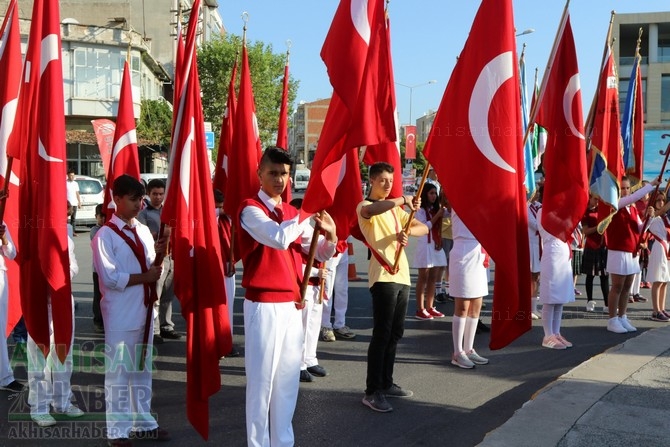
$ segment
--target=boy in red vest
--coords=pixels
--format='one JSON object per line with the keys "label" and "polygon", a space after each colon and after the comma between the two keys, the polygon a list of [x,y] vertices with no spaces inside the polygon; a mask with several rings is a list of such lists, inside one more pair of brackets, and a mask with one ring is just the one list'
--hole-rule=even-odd
{"label": "boy in red vest", "polygon": [[[313,233],[308,218],[300,222],[297,210],[280,199],[288,181],[293,162],[287,151],[272,147],[266,149],[260,161],[258,172],[261,188],[257,196],[243,201],[240,207],[240,246],[244,267],[242,285],[245,289],[244,316],[245,337],[246,403],[247,438],[249,446],[289,446],[294,444],[292,421],[298,394],[303,338],[300,287],[302,279],[302,252],[308,252]],[[337,240],[335,224],[329,215],[323,212],[321,217],[315,217],[326,237],[320,235],[315,258],[323,262],[335,253]]]}

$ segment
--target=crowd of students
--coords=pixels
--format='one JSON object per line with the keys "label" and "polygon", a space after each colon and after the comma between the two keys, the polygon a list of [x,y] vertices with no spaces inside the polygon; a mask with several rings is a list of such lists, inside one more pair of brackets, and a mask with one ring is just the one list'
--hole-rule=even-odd
{"label": "crowd of students", "polygon": [[[247,437],[249,446],[292,445],[294,441],[292,421],[300,383],[329,374],[317,358],[317,342],[354,339],[355,335],[345,324],[347,305],[347,242],[337,239],[335,222],[326,211],[300,222],[300,201],[282,202],[293,161],[285,150],[269,147],[263,154],[258,167],[260,191],[243,202],[237,217],[223,213],[223,193],[214,191],[228,295],[235,297],[235,256],[231,252],[231,227],[239,222],[239,251],[243,266]],[[424,320],[446,317],[435,306],[447,296],[455,302],[452,319],[453,365],[467,370],[490,362],[474,350],[484,296],[488,294],[488,256],[445,197],[433,172],[419,196],[389,197],[393,182],[393,166],[380,161],[369,168],[369,193],[356,208],[360,236],[370,252],[368,284],[372,301],[373,332],[368,349],[363,404],[378,413],[394,410],[388,398],[410,397],[414,393],[393,381],[397,346],[403,335],[411,290],[410,265],[404,251],[410,236],[417,239],[411,267],[417,269],[415,319]],[[113,182],[115,212],[107,223],[101,206],[96,209],[97,224],[91,231],[94,288],[93,321],[96,331],[103,334],[110,351],[105,357],[105,390],[108,444],[115,447],[131,445],[131,438],[170,439],[169,433],[158,425],[151,412],[151,346],[162,338],[180,339],[171,319],[171,294],[166,276],[172,270],[168,246],[169,231],[160,233],[160,214],[165,186],[160,180],[150,182],[146,191],[141,181],[123,175]],[[596,311],[592,282],[597,275],[609,314],[607,330],[618,333],[636,331],[626,316],[628,301],[639,299],[632,288],[644,265],[647,277],[637,279],[638,284],[652,283],[652,321],[669,322],[670,316],[665,310],[665,294],[670,275],[668,264],[669,205],[662,193],[648,206],[645,200],[658,181],[642,186],[631,195],[629,179],[623,178],[619,206],[604,236],[597,229],[598,201],[594,197],[569,242],[560,240],[542,228],[541,187],[528,204],[532,319],[542,319],[544,348],[565,349],[573,345],[561,332],[562,306],[575,300],[577,275],[586,274],[587,312]],[[32,419],[42,427],[56,424],[49,407],[72,418],[85,414],[70,401],[71,357],[62,364],[54,354],[44,358],[28,334],[29,398]],[[11,374],[6,347],[2,353],[1,388],[19,392],[23,387]],[[0,225],[0,261],[16,256],[10,234]],[[306,268],[311,238],[318,238],[314,264]],[[0,262],[0,293],[7,294],[4,263]],[[302,275],[309,274],[307,292],[301,296]],[[71,248],[71,276],[79,270]],[[637,253],[649,249],[648,265]],[[147,318],[156,302],[157,319]],[[118,360],[133,353],[130,363]],[[228,355],[240,355],[235,347]],[[143,205],[145,193],[150,201]]]}

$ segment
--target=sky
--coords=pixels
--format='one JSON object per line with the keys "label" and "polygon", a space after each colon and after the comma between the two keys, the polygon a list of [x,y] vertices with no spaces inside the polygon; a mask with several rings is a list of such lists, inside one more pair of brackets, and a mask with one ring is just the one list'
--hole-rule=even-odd
{"label": "sky", "polygon": [[[389,9],[395,82],[417,87],[412,89],[412,122],[429,111],[437,109],[458,56],[463,48],[480,2],[476,0],[390,0]],[[271,44],[274,53],[284,53],[290,40],[290,69],[292,76],[301,83],[296,100],[309,102],[330,97],[332,89],[319,53],[339,2],[335,0],[219,0],[219,9],[227,32],[240,35],[243,27],[242,12],[248,12],[247,39]],[[608,26],[612,9],[618,13],[657,12],[670,10],[669,0],[572,0],[569,7],[579,64],[584,116],[587,112],[594,95]],[[531,83],[534,76],[535,68],[539,69],[540,81],[547,63],[565,1],[561,0],[513,0],[516,30],[520,33],[531,27],[535,32],[517,37],[518,55],[525,42],[527,75]],[[401,124],[409,121],[410,88],[396,85],[397,107]],[[426,84],[432,80],[438,81],[433,84]]]}

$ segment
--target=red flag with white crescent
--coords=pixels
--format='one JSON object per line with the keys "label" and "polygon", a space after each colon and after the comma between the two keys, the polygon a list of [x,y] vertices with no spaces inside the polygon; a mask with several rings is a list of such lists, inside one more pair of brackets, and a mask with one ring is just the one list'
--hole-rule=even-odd
{"label": "red flag with white crescent", "polygon": [[[491,349],[501,349],[531,328],[530,311],[530,282],[528,241],[521,125],[520,86],[516,50],[512,0],[483,0],[476,15],[468,38],[450,78],[425,147],[424,154],[434,168],[454,210],[495,262],[496,271],[494,288],[492,328],[490,344]],[[463,129],[463,132],[439,132],[439,129]]]}
{"label": "red flag with white crescent", "polygon": [[[15,173],[20,172],[20,161],[13,160],[10,178],[6,178],[8,162],[7,151],[7,144],[14,125],[21,79],[21,67],[22,63],[17,0],[10,0],[0,34],[0,181],[3,185],[9,180],[8,192],[10,197],[6,199],[3,220],[17,250],[19,242],[18,234],[19,226],[19,179]],[[5,337],[7,337],[21,317],[19,265],[16,261],[5,258],[8,281],[8,295],[7,318],[5,332]]]}
{"label": "red flag with white crescent", "polygon": [[171,146],[170,181],[161,220],[172,227],[172,253],[174,264],[174,290],[181,303],[182,314],[187,322],[187,414],[189,421],[204,439],[208,439],[209,427],[209,411],[208,398],[220,390],[219,359],[231,350],[232,344],[221,254],[204,130],[204,121],[196,56],[196,33],[201,0],[195,0],[190,18],[178,91],[181,95],[176,110],[175,129]]}
{"label": "red flag with white crescent", "polygon": [[59,12],[59,1],[45,0],[34,5],[17,112],[17,121],[8,146],[8,155],[22,159],[20,193],[20,210],[21,230],[19,234],[21,277],[21,302],[28,332],[46,356],[50,348],[49,300],[51,304],[53,332],[57,355],[63,362],[69,350],[73,331],[72,302],[68,247],[66,193],[66,150],[61,35]]}
{"label": "red flag with white crescent", "polygon": [[108,221],[115,212],[112,187],[115,179],[120,176],[126,174],[140,180],[140,173],[136,131],[132,95],[132,89],[128,61],[124,65],[124,69],[120,93],[116,124],[113,142],[113,147],[108,171],[103,204],[103,211]]}
{"label": "red flag with white crescent", "polygon": [[558,44],[548,72],[543,80],[539,95],[537,124],[547,130],[547,138],[543,161],[545,179],[542,206],[542,226],[549,233],[565,242],[570,239],[573,231],[583,216],[588,200],[588,180],[586,170],[586,153],[579,72],[569,14],[566,12],[564,19],[560,25]]}
{"label": "red flag with white crescent", "polygon": [[214,174],[213,187],[225,194],[227,186],[229,153],[231,150],[232,146],[236,104],[235,85],[237,70],[237,59],[232,70],[231,77],[228,89],[227,106],[223,117],[220,135],[219,146]]}
{"label": "red flag with white crescent", "polygon": [[[390,69],[388,37],[385,18],[384,4],[383,0],[342,0],[337,10],[320,54],[328,70],[329,78],[334,90],[316,151],[309,183],[305,195],[301,212],[303,216],[329,208],[333,203],[343,157],[361,147],[395,140],[396,133]],[[342,48],[348,49],[343,54]]]}

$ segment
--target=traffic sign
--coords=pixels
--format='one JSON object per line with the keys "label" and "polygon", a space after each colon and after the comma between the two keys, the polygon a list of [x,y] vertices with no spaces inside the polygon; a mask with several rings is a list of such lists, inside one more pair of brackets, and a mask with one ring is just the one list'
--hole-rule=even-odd
{"label": "traffic sign", "polygon": [[210,149],[214,148],[214,141],[215,143],[214,132],[212,131],[207,131],[205,132],[206,142],[206,146],[209,150]]}

